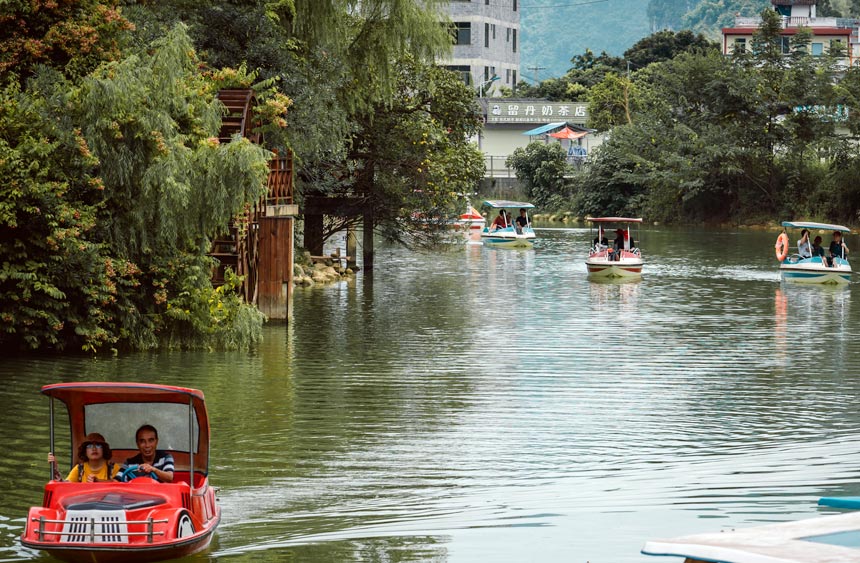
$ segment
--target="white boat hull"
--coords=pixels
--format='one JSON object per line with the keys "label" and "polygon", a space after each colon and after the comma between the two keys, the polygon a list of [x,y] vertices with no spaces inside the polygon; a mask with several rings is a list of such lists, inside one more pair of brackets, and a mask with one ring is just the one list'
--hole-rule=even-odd
{"label": "white boat hull", "polygon": [[818,257],[809,259],[805,259],[794,262],[789,259],[785,260],[780,266],[780,271],[782,279],[787,282],[810,284],[850,284],[852,271],[848,262],[837,258],[835,266],[828,266]]}
{"label": "white boat hull", "polygon": [[640,255],[624,250],[619,260],[610,260],[605,250],[591,255],[585,261],[589,277],[593,279],[616,278],[636,278],[641,277],[642,273],[643,261]]}
{"label": "white boat hull", "polygon": [[486,245],[503,248],[532,248],[534,239],[536,238],[533,229],[529,228],[523,229],[519,233],[512,228],[507,228],[489,232],[486,228],[481,234],[481,241]]}

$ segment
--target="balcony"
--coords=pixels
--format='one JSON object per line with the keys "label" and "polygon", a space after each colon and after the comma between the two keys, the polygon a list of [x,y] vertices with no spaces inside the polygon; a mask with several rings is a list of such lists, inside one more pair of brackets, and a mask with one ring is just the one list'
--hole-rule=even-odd
{"label": "balcony", "polygon": [[[782,28],[808,27],[813,28],[819,27],[842,28],[852,28],[857,27],[857,20],[845,18],[825,17],[817,17],[813,18],[805,17],[790,17],[784,16],[782,19]],[[734,28],[758,28],[761,23],[761,17],[747,17],[735,16]]]}

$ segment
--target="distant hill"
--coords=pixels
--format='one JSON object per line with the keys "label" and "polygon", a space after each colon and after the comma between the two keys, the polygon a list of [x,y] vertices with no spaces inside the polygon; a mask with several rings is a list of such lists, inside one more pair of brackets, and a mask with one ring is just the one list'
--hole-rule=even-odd
{"label": "distant hill", "polygon": [[[570,68],[570,59],[575,55],[583,53],[587,48],[598,54],[603,51],[618,57],[637,41],[651,33],[647,11],[650,0],[605,0],[597,2],[590,0],[522,0],[520,17],[521,49],[520,73],[530,84],[536,77],[540,80],[564,75]],[[528,67],[546,67],[537,71]]]}
{"label": "distant hill", "polygon": [[[754,16],[771,4],[770,0],[520,0],[521,65],[520,74],[531,84],[535,78],[542,79],[561,76],[569,70],[571,58],[589,49],[597,55],[604,51],[620,58],[626,50],[639,40],[659,30],[670,29],[677,31],[689,29],[715,40],[719,39],[721,27],[731,25],[735,14]],[[848,13],[848,0],[819,0],[819,15],[830,15],[821,12]],[[533,67],[544,67],[537,71]]]}

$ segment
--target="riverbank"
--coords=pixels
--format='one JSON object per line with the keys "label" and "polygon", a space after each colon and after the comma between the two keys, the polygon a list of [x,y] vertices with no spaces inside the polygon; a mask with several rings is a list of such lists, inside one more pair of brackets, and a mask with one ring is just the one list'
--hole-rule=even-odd
{"label": "riverbank", "polygon": [[320,258],[312,256],[309,251],[305,250],[298,253],[293,269],[293,285],[306,287],[321,284],[329,284],[354,277],[356,271],[346,266],[345,258],[334,255]]}
{"label": "riverbank", "polygon": [[[671,224],[676,227],[695,226],[706,228],[725,230],[738,229],[761,231],[777,231],[782,230],[781,221],[768,222],[734,223],[709,223],[705,222],[695,223],[687,223]],[[585,217],[577,215],[571,212],[561,212],[559,213],[537,213],[532,215],[531,218],[535,223],[557,223],[561,225],[589,225]],[[653,226],[669,225],[658,221],[644,221],[642,225]],[[860,230],[860,227],[849,225],[844,225],[855,231]],[[820,222],[809,219],[808,221]]]}

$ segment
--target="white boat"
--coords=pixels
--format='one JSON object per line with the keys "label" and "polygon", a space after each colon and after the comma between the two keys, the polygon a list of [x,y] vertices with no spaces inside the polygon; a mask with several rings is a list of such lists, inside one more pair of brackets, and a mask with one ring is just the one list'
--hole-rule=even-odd
{"label": "white boat", "polygon": [[[588,271],[589,278],[596,280],[614,278],[639,279],[642,274],[643,261],[640,249],[635,246],[635,236],[639,233],[631,233],[631,225],[643,223],[641,218],[610,217],[589,217],[585,219],[591,223],[593,235],[595,225],[597,229],[597,236],[592,239],[592,245],[585,263]],[[615,229],[615,233],[623,238],[623,244],[619,245],[609,241],[606,235],[607,228],[615,225],[622,225]]]}
{"label": "white boat", "polygon": [[838,257],[826,258],[823,254],[809,257],[803,257],[796,253],[789,253],[789,239],[785,229],[790,228],[807,229],[811,231],[823,230],[828,232],[851,233],[849,228],[839,225],[828,224],[813,222],[792,222],[786,221],[781,223],[784,229],[778,238],[775,247],[776,256],[780,263],[780,272],[782,280],[787,282],[815,284],[827,283],[834,284],[846,284],[850,282],[852,271],[848,260]]}
{"label": "white boat", "polygon": [[[713,533],[700,534],[646,542],[641,552],[646,555],[684,557],[686,563],[701,563],[710,562],[735,563],[860,563],[860,511],[843,514]],[[822,498],[818,504],[840,508],[860,508],[860,500],[856,497]]]}
{"label": "white boat", "polygon": [[[495,210],[500,209],[501,225],[496,221],[481,231],[481,240],[486,245],[505,248],[532,248],[535,234],[528,216],[528,210],[533,209],[534,205],[530,203],[504,200],[488,200],[483,202],[483,206]],[[506,210],[525,210],[525,226],[518,225]]]}

